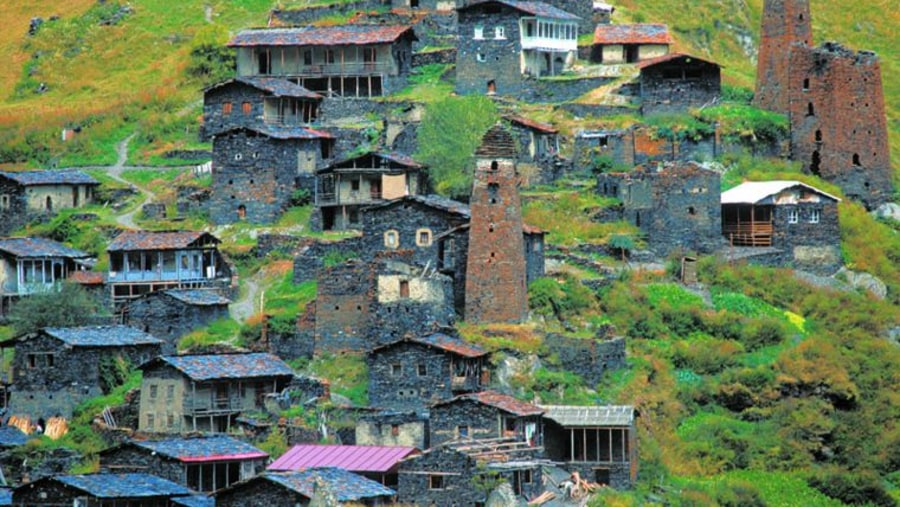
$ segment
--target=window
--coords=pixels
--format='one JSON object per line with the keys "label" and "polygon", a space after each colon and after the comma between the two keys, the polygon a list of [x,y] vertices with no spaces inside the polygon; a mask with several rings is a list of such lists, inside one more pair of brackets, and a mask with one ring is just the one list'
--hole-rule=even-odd
{"label": "window", "polygon": [[231,102],[224,102],[222,106],[222,114],[225,115],[230,115],[233,109],[233,103]]}
{"label": "window", "polygon": [[335,55],[334,50],[328,49],[325,54],[325,59],[327,64],[334,64],[335,60]]}
{"label": "window", "polygon": [[461,425],[457,427],[457,433],[458,437],[463,438],[468,438],[469,434],[469,426],[467,425]]}
{"label": "window", "polygon": [[395,363],[391,365],[391,375],[394,376],[400,376],[402,373],[402,365],[399,363]]}
{"label": "window", "polygon": [[807,78],[803,80],[803,91],[807,91],[809,90],[810,82],[809,78]]}
{"label": "window", "polygon": [[808,116],[814,116],[814,106],[812,102],[810,102],[809,104],[808,102],[807,115]]}
{"label": "window", "polygon": [[359,191],[360,189],[360,183],[359,179],[353,179],[355,180],[351,180],[351,191]]}
{"label": "window", "polygon": [[816,209],[814,209],[810,211],[809,222],[810,223],[816,224],[820,222],[820,210]]}
{"label": "window", "polygon": [[495,39],[504,39],[506,38],[505,33],[505,27],[501,26],[497,26],[496,28],[495,26]]}
{"label": "window", "polygon": [[170,401],[174,400],[174,385],[168,385],[166,388],[166,399]]}
{"label": "window", "polygon": [[486,58],[485,54],[481,53],[477,53],[479,54],[476,54],[476,61],[482,63],[486,62]]}
{"label": "window", "polygon": [[49,367],[54,367],[55,363],[55,355],[53,354],[47,354],[46,357],[46,365]]}
{"label": "window", "polygon": [[146,417],[147,429],[152,430],[154,429],[155,423],[155,418],[154,414],[147,414]]}
{"label": "window", "polygon": [[474,29],[474,39],[483,39],[484,27],[482,26],[476,26]]}
{"label": "window", "polygon": [[28,354],[27,357],[28,368],[34,368],[38,365],[37,364],[36,354]]}
{"label": "window", "polygon": [[429,490],[441,490],[445,489],[445,485],[444,476],[440,475],[428,475]]}
{"label": "window", "polygon": [[410,294],[409,285],[409,281],[405,280],[401,280],[399,284],[399,297],[404,299],[409,298]]}
{"label": "window", "polygon": [[432,242],[432,230],[425,228],[421,229],[418,229],[416,233],[416,242],[417,246],[423,247],[427,247],[431,246]]}
{"label": "window", "polygon": [[793,208],[788,211],[788,223],[793,224],[795,224],[799,222],[799,211],[797,208]]}
{"label": "window", "polygon": [[384,243],[385,247],[395,249],[399,247],[399,235],[398,231],[394,230],[389,230],[384,233]]}
{"label": "window", "polygon": [[252,110],[252,104],[249,102],[243,102],[242,105],[242,114],[247,115],[251,114]]}
{"label": "window", "polygon": [[176,428],[175,427],[175,419],[174,414],[169,413],[167,416],[167,428],[172,429]]}
{"label": "window", "polygon": [[392,424],[391,427],[391,436],[399,436],[400,430],[400,425],[398,424]]}
{"label": "window", "polygon": [[420,376],[426,376],[427,374],[427,364],[425,363],[418,363],[417,366],[417,374]]}
{"label": "window", "polygon": [[149,397],[152,399],[156,399],[158,394],[158,386],[154,384],[149,386]]}
{"label": "window", "polygon": [[520,472],[521,482],[524,484],[531,484],[533,481],[532,474],[532,470],[528,469],[529,470],[523,470]]}
{"label": "window", "polygon": [[854,166],[860,166],[861,164],[861,162],[859,154],[857,153],[858,154],[853,154],[852,158],[852,162]]}
{"label": "window", "polygon": [[312,51],[310,50],[305,50],[303,53],[303,64],[306,66],[311,66],[313,62],[313,58]]}

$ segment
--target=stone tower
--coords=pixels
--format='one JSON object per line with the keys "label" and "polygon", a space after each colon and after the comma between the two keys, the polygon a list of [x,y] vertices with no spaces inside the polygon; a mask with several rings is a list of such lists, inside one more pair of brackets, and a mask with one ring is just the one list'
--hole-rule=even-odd
{"label": "stone tower", "polygon": [[479,148],[475,151],[476,161],[473,189],[470,202],[471,215],[465,293],[465,319],[472,323],[523,322],[527,317],[526,263],[524,252],[523,226],[518,188],[520,181],[516,165],[516,150],[514,137],[499,125],[495,125],[486,133]]}
{"label": "stone tower", "polygon": [[891,199],[892,191],[891,167],[886,116],[879,59],[874,53],[866,51],[855,52],[830,41],[816,48],[794,46],[790,59],[791,76],[789,85],[792,159],[801,162],[804,170],[839,185],[849,198],[860,201],[870,210]]}
{"label": "stone tower", "polygon": [[809,0],[765,0],[760,37],[754,105],[761,108],[788,115],[789,109],[788,85],[790,74],[790,53],[795,44],[812,46],[812,36]]}

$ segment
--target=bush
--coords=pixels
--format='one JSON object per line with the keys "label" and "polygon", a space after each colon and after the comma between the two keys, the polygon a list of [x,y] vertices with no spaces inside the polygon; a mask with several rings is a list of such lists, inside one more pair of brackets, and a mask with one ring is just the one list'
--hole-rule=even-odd
{"label": "bush", "polygon": [[743,329],[741,340],[748,350],[755,350],[767,346],[780,344],[787,336],[785,326],[781,321],[771,318],[750,320]]}
{"label": "bush", "polygon": [[291,196],[290,203],[291,206],[305,206],[311,203],[312,196],[309,190],[304,188],[294,190]]}
{"label": "bush", "polygon": [[717,373],[729,367],[735,366],[738,362],[738,355],[743,352],[743,348],[738,342],[708,338],[706,339],[676,342],[672,348],[673,352],[672,362],[679,368],[689,369],[702,374],[710,374]]}
{"label": "bush", "polygon": [[104,315],[106,311],[93,296],[80,286],[74,283],[64,282],[58,292],[50,291],[36,293],[26,298],[19,299],[12,307],[8,315],[8,319],[18,334],[28,333],[46,327],[69,327],[82,326],[90,324],[94,316]]}
{"label": "bush", "polygon": [[532,282],[528,289],[529,305],[538,313],[545,316],[555,316],[561,320],[572,317],[593,306],[594,298],[590,290],[571,275],[565,274],[555,278],[540,278]]}
{"label": "bush", "polygon": [[844,470],[836,470],[816,474],[808,480],[809,484],[829,497],[837,499],[849,505],[871,505],[887,507],[894,507],[898,503],[887,493],[876,474],[867,471],[857,472],[852,472]]}

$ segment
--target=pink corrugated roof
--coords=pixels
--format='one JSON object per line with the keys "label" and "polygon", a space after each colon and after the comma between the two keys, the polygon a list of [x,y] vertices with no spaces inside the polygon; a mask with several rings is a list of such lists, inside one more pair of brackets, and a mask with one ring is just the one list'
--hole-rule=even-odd
{"label": "pink corrugated roof", "polygon": [[267,467],[267,470],[280,471],[297,471],[317,467],[337,467],[353,472],[385,473],[390,471],[396,467],[400,460],[418,451],[413,447],[387,446],[314,445],[302,445],[296,445]]}

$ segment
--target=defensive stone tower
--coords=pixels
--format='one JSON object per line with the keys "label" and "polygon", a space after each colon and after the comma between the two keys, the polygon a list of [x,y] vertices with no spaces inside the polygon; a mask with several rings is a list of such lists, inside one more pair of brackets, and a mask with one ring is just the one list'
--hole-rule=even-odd
{"label": "defensive stone tower", "polygon": [[812,46],[812,37],[809,0],[765,0],[760,37],[756,87],[754,103],[758,107],[787,115],[789,111],[789,101],[788,84],[791,73],[789,59],[792,48],[796,45]]}
{"label": "defensive stone tower", "polygon": [[475,323],[523,322],[527,317],[526,263],[524,253],[523,226],[518,188],[520,181],[516,165],[516,151],[514,137],[499,125],[495,125],[485,134],[481,145],[476,151],[476,165],[473,188],[470,202],[471,216],[466,281],[465,320]]}

